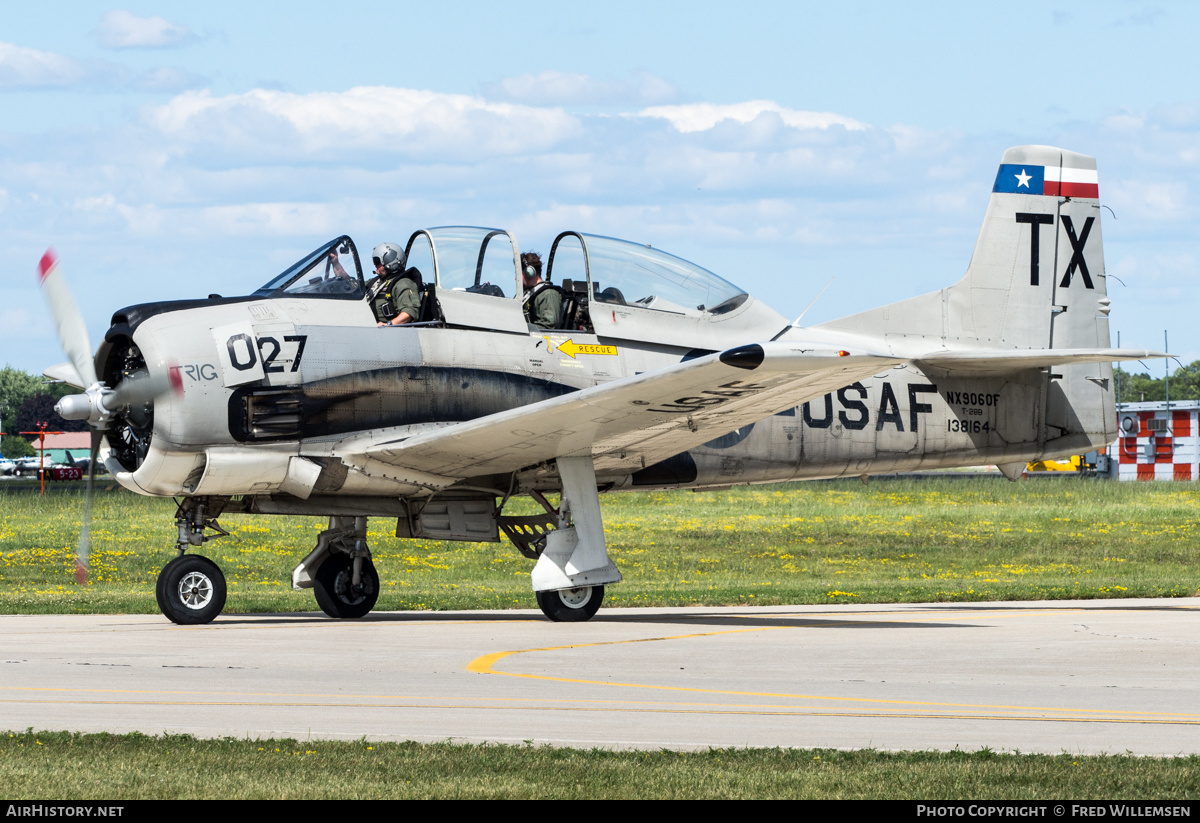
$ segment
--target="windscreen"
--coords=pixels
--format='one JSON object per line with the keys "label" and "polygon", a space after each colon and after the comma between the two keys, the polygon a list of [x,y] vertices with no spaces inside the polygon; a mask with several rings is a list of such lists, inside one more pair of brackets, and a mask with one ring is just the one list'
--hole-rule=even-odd
{"label": "windscreen", "polygon": [[361,270],[356,249],[349,237],[343,236],[323,245],[289,267],[276,277],[255,291],[254,295],[269,296],[319,296],[345,298],[359,298],[365,293]]}

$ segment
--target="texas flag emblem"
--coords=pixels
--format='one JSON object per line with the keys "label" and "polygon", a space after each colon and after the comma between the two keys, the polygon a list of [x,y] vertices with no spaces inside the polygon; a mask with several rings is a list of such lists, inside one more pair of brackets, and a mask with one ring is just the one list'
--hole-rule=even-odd
{"label": "texas flag emblem", "polygon": [[1095,169],[1065,168],[1055,166],[1000,164],[993,190],[996,193],[1023,193],[1053,196],[1066,196],[1078,198],[1098,198],[1098,175]]}

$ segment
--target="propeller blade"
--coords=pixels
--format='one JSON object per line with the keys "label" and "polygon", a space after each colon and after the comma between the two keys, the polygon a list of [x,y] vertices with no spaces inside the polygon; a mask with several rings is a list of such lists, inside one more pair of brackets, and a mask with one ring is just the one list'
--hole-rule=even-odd
{"label": "propeller blade", "polygon": [[178,366],[170,365],[163,371],[155,375],[143,374],[133,374],[123,380],[118,384],[104,404],[110,410],[149,402],[170,391],[179,394],[182,390],[182,380]]}
{"label": "propeller blade", "polygon": [[68,362],[54,365],[43,370],[43,375],[55,381],[62,382],[77,388],[86,390],[88,387],[77,373],[73,365]]}
{"label": "propeller blade", "polygon": [[99,430],[91,430],[90,457],[85,495],[85,502],[76,556],[75,580],[79,585],[88,585],[88,563],[90,551],[90,533],[91,513],[94,484],[95,470],[102,434]]}
{"label": "propeller blade", "polygon": [[39,262],[39,281],[55,322],[60,342],[78,376],[84,384],[89,386],[97,382],[92,351],[88,338],[86,326],[65,280],[57,265],[57,258],[52,248],[48,249]]}

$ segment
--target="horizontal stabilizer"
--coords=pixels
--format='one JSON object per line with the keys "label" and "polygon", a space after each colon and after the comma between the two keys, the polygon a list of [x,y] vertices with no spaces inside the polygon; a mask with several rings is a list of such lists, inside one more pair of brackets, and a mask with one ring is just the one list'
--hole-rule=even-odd
{"label": "horizontal stabilizer", "polygon": [[930,367],[951,375],[967,377],[996,376],[1031,369],[1092,363],[1109,363],[1123,361],[1171,357],[1167,353],[1136,349],[1096,348],[1051,349],[986,351],[982,350],[936,352],[914,359],[915,364],[923,370]]}

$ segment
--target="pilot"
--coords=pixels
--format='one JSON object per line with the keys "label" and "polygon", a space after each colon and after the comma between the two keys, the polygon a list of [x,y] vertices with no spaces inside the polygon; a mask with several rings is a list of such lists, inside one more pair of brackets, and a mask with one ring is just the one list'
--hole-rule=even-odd
{"label": "pilot", "polygon": [[396,243],[381,243],[374,248],[372,255],[377,277],[369,292],[372,308],[376,315],[378,327],[404,324],[414,322],[420,315],[420,300],[419,271],[415,269],[405,269],[405,255]]}
{"label": "pilot", "polygon": [[525,291],[524,304],[525,314],[529,322],[540,328],[547,329],[557,327],[561,306],[561,294],[559,289],[541,278],[542,264],[539,254],[531,251],[521,254],[521,264]]}

